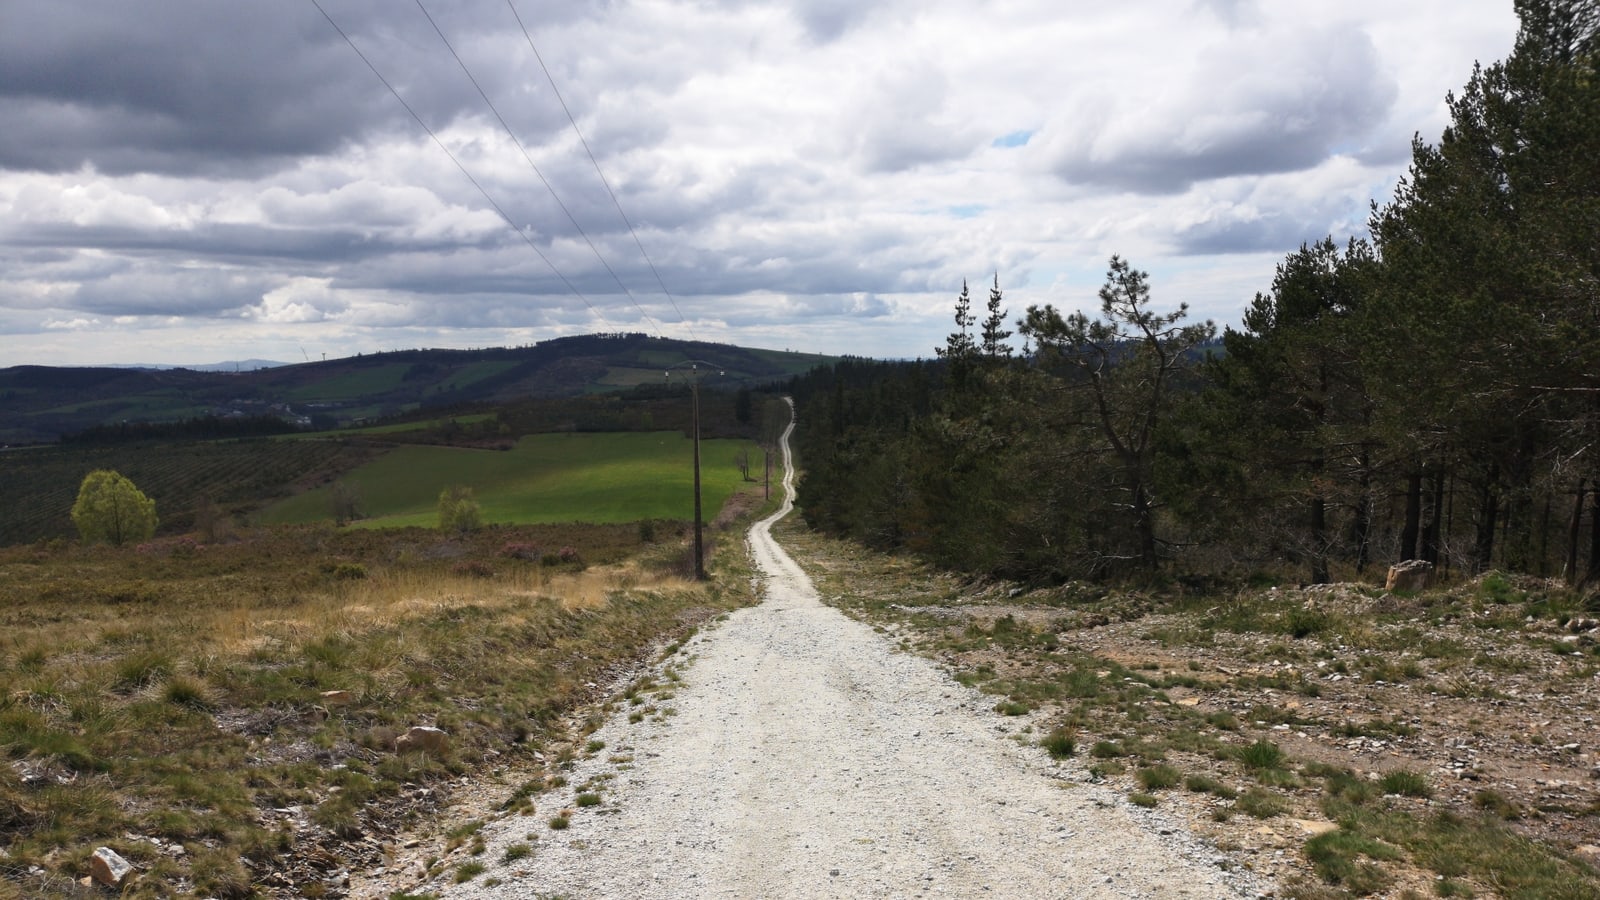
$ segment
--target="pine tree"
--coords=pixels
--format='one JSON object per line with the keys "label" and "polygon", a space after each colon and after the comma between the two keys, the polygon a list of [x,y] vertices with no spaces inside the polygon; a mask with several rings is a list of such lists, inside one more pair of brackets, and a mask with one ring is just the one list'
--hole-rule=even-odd
{"label": "pine tree", "polygon": [[1142,569],[1156,569],[1160,560],[1155,528],[1158,429],[1172,409],[1173,382],[1181,371],[1194,365],[1190,352],[1214,336],[1216,327],[1210,322],[1180,326],[1187,313],[1187,304],[1180,304],[1176,311],[1162,315],[1151,310],[1148,274],[1134,269],[1118,256],[1111,257],[1106,283],[1100,290],[1101,316],[1093,320],[1080,311],[1063,318],[1052,306],[1029,308],[1020,330],[1036,342],[1045,364],[1065,365],[1068,387],[1088,394],[1087,423],[1115,463],[1123,497],[1117,505],[1125,513],[1136,545],[1130,555]]}
{"label": "pine tree", "polygon": [[968,285],[964,278],[962,289],[956,301],[954,318],[957,330],[948,335],[945,347],[935,349],[938,356],[955,362],[965,361],[974,355],[976,348],[971,332],[974,322]]}
{"label": "pine tree", "polygon": [[998,284],[998,274],[996,273],[989,297],[987,307],[989,314],[982,327],[982,353],[990,359],[1009,359],[1012,355],[1012,349],[1005,340],[1013,333],[1005,328],[1005,315],[1002,305],[1003,296]]}

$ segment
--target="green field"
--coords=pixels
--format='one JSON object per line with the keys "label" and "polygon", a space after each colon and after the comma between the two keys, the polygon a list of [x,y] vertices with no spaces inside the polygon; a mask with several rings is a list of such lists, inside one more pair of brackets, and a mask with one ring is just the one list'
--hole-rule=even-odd
{"label": "green field", "polygon": [[274,436],[274,440],[323,440],[355,435],[372,436],[418,432],[441,428],[449,422],[464,426],[483,422],[495,418],[493,413],[481,413],[424,420],[403,422],[394,424],[337,429],[328,431],[303,432]]}
{"label": "green field", "polygon": [[[525,437],[510,451],[430,446],[400,447],[344,476],[360,495],[363,527],[430,526],[436,524],[438,495],[448,486],[460,484],[474,488],[485,523],[627,522],[648,519],[692,519],[692,450],[690,440],[675,432],[542,434]],[[733,460],[741,448],[758,457],[754,444],[735,440],[702,441],[702,490],[704,517],[709,520],[742,482]],[[257,518],[261,524],[300,523],[332,519],[331,489],[324,487],[295,496],[265,509]]]}
{"label": "green field", "polygon": [[407,363],[388,363],[380,365],[362,367],[344,374],[324,379],[290,391],[288,397],[297,402],[307,402],[348,400],[386,393],[395,389],[401,384],[405,373],[412,367]]}

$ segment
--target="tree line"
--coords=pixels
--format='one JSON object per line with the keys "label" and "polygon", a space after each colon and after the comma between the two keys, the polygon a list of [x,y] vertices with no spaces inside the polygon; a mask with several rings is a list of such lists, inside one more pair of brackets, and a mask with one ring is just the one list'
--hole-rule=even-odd
{"label": "tree line", "polygon": [[1279,263],[1270,289],[1255,296],[1237,327],[1189,322],[1186,307],[1158,304],[1147,275],[1119,256],[1110,260],[1097,315],[1031,306],[1009,332],[997,275],[983,317],[964,284],[955,304],[955,329],[932,360],[894,363],[849,360],[815,370],[790,385],[800,407],[801,509],[811,525],[885,548],[909,549],[951,568],[1031,579],[1101,577],[1160,570],[1199,575],[1288,567],[1313,583],[1361,573],[1376,563],[1416,557],[1466,573],[1494,567],[1594,584],[1600,579],[1600,168],[1599,4],[1591,0],[1519,0],[1519,38],[1506,61],[1475,69],[1463,90],[1447,98],[1452,122],[1436,144],[1414,140],[1412,163],[1390,202],[1372,208],[1369,237],[1304,244]]}

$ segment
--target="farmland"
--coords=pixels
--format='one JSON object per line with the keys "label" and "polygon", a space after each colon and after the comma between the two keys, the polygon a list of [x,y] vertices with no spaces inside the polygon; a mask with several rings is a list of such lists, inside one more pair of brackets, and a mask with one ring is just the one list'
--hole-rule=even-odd
{"label": "farmland", "polygon": [[[486,523],[625,522],[647,519],[689,519],[692,515],[691,443],[678,432],[651,433],[551,434],[526,436],[508,451],[435,446],[402,446],[346,474],[345,479],[361,499],[362,525],[384,527],[434,524],[439,493],[449,485],[473,487]],[[715,512],[742,482],[733,457],[743,448],[758,458],[759,451],[749,442],[730,440],[702,441],[702,485],[705,509]],[[326,486],[291,497],[263,510],[257,519],[264,524],[303,523],[332,518],[331,488]]]}
{"label": "farmland", "polygon": [[0,453],[0,507],[7,511],[0,519],[0,544],[73,535],[69,512],[83,476],[96,469],[109,468],[122,472],[155,500],[166,531],[185,530],[193,524],[196,503],[204,498],[226,514],[247,514],[262,503],[287,494],[297,485],[329,478],[382,452],[382,447],[356,442],[328,441],[251,440],[197,441],[173,445],[40,448]]}

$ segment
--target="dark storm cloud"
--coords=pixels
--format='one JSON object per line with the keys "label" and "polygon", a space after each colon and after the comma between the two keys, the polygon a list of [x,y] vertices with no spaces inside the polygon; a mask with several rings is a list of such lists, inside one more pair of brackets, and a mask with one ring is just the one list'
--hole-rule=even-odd
{"label": "dark storm cloud", "polygon": [[44,225],[7,239],[9,245],[23,247],[73,247],[121,252],[130,255],[172,257],[174,262],[185,256],[201,256],[221,263],[240,264],[266,260],[311,263],[353,262],[403,251],[454,250],[464,246],[459,236],[446,239],[401,239],[340,228],[305,230],[218,223],[186,229],[162,229],[95,226]]}
{"label": "dark storm cloud", "polygon": [[874,5],[866,0],[796,0],[793,10],[811,38],[820,43],[834,42],[870,14]]}
{"label": "dark storm cloud", "polygon": [[[298,157],[335,151],[375,128],[415,129],[410,118],[311,3],[227,3],[199,0],[135,3],[112,0],[57,0],[47,3],[6,3],[0,12],[0,168],[68,172],[88,165],[105,174],[147,173],[255,176],[292,163]],[[462,114],[484,115],[486,108],[417,7],[410,4],[325,0],[323,5],[433,129],[442,128]],[[470,54],[483,51],[484,28],[493,28],[507,49],[523,39],[508,8],[434,0],[429,11],[513,125],[532,135],[544,134],[566,123],[560,111],[522,101],[541,84],[525,76],[538,70],[524,43],[514,65],[487,65]]]}
{"label": "dark storm cloud", "polygon": [[1086,110],[1083,117],[1060,124],[1054,140],[1054,173],[1068,182],[1152,194],[1179,193],[1196,183],[1230,176],[1275,174],[1312,168],[1346,144],[1363,142],[1371,129],[1383,121],[1395,99],[1396,89],[1367,34],[1349,25],[1295,32],[1255,33],[1244,49],[1231,44],[1207,52],[1184,83],[1171,85],[1147,104],[1138,97],[1105,98],[1100,110]]}
{"label": "dark storm cloud", "polygon": [[260,302],[264,293],[278,284],[281,279],[256,273],[223,271],[214,269],[186,272],[138,267],[102,279],[84,282],[75,292],[73,308],[87,313],[115,316],[178,316],[203,318],[240,317],[245,309]]}

